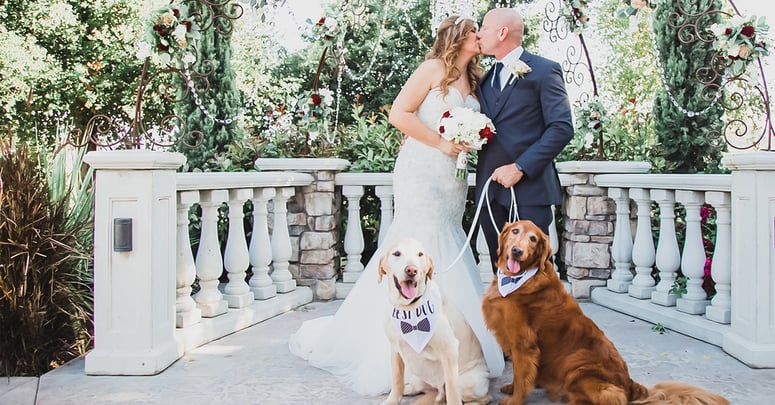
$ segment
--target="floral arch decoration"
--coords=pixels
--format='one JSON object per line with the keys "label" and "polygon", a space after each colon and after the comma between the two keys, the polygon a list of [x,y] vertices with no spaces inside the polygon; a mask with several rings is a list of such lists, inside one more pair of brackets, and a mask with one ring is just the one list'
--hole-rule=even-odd
{"label": "floral arch decoration", "polygon": [[[720,135],[731,149],[745,149],[775,150],[773,143],[775,137],[770,108],[770,100],[762,58],[768,55],[770,44],[767,34],[768,27],[763,17],[743,16],[732,0],[726,0],[729,11],[713,9],[710,1],[706,9],[692,14],[679,4],[676,11],[669,16],[668,25],[675,30],[677,39],[685,44],[701,43],[712,44],[715,53],[710,64],[697,69],[694,76],[701,88],[699,93],[709,106],[701,111],[689,111],[679,102],[667,83],[660,62],[659,50],[652,31],[655,59],[663,86],[671,101],[678,110],[690,117],[702,114],[711,108],[716,103],[724,109],[726,118]],[[598,98],[598,88],[589,50],[583,34],[589,25],[591,0],[549,0],[544,9],[543,30],[548,33],[549,40],[556,43],[571,36],[577,36],[579,45],[571,44],[566,50],[562,64],[566,82],[582,89],[575,103],[578,129],[592,139],[598,159],[604,157],[603,123],[606,113],[603,105]],[[622,0],[622,6],[617,12],[618,17],[627,18],[658,8],[664,0]],[[741,114],[743,108],[753,104],[760,105],[761,111],[748,116]],[[707,16],[718,14],[723,16],[724,23],[709,24]]]}

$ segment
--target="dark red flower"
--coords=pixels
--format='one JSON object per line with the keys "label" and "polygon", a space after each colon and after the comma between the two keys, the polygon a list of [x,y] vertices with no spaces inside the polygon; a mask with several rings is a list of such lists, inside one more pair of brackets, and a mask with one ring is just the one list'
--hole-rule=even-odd
{"label": "dark red flower", "polygon": [[703,206],[700,211],[701,220],[704,221],[707,219],[710,213],[710,209],[708,207],[704,206]]}
{"label": "dark red flower", "polygon": [[602,128],[602,123],[598,121],[594,124],[593,129],[596,131],[600,131]]}
{"label": "dark red flower", "polygon": [[629,98],[628,101],[633,104],[637,103],[636,102],[636,98],[632,97],[634,98]]}
{"label": "dark red flower", "polygon": [[743,27],[741,31],[741,34],[749,38],[753,37],[755,31],[754,27],[750,25],[747,25]]}
{"label": "dark red flower", "polygon": [[444,134],[445,130],[444,126],[440,126],[438,131],[440,134]]}
{"label": "dark red flower", "polygon": [[479,134],[480,138],[485,139],[489,142],[493,140],[494,138],[494,134],[489,127],[486,127],[481,130],[480,130]]}
{"label": "dark red flower", "polygon": [[732,34],[732,32],[733,32],[731,28],[726,28],[724,32],[724,35],[728,35],[727,36]]}
{"label": "dark red flower", "polygon": [[323,17],[317,22],[317,26],[321,26],[325,24],[325,22],[326,18],[324,17]]}
{"label": "dark red flower", "polygon": [[707,258],[705,263],[704,270],[704,276],[706,277],[710,277],[711,275],[711,270],[712,262],[710,258]]}
{"label": "dark red flower", "polygon": [[316,93],[313,93],[311,97],[312,101],[315,106],[319,106],[322,102],[322,99],[320,95]]}
{"label": "dark red flower", "polygon": [[181,14],[180,13],[179,9],[173,9],[172,11],[174,16],[177,17]]}
{"label": "dark red flower", "polygon": [[161,25],[155,24],[156,25],[152,25],[154,26],[152,27],[154,31],[160,32],[162,29]]}
{"label": "dark red flower", "polygon": [[182,24],[186,26],[187,33],[188,32],[190,32],[192,27],[192,23],[189,21],[183,21]]}
{"label": "dark red flower", "polygon": [[161,51],[168,51],[169,48],[170,47],[162,44],[157,44],[157,49]]}
{"label": "dark red flower", "polygon": [[445,111],[442,116],[442,118],[449,118],[451,115],[450,111]]}

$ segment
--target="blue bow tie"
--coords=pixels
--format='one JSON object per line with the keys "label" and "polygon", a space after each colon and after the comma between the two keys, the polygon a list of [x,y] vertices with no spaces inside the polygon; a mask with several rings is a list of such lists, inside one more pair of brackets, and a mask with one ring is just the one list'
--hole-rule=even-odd
{"label": "blue bow tie", "polygon": [[511,283],[517,284],[516,283],[523,278],[524,274],[513,277],[504,276],[501,280],[501,286],[504,286]]}
{"label": "blue bow tie", "polygon": [[407,334],[415,330],[426,332],[430,332],[430,320],[426,317],[419,321],[417,325],[413,325],[407,322],[400,322],[400,327],[403,334]]}

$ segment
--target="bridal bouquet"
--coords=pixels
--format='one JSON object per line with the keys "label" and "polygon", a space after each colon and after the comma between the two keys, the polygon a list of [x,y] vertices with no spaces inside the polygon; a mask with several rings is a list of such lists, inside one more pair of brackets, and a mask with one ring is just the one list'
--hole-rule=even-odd
{"label": "bridal bouquet", "polygon": [[[450,141],[456,143],[464,143],[471,148],[477,150],[481,149],[482,145],[493,139],[495,134],[495,128],[490,119],[483,114],[468,108],[462,107],[455,107],[450,110],[443,113],[440,119],[438,127],[438,132],[441,136]],[[467,156],[465,152],[461,152],[458,156],[456,166],[456,178],[465,179],[467,174]]]}

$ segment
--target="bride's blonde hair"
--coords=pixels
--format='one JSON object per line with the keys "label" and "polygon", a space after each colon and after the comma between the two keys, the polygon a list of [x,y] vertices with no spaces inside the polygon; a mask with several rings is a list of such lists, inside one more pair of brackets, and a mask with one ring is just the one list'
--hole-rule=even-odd
{"label": "bride's blonde hair", "polygon": [[447,95],[449,85],[457,80],[463,73],[467,76],[472,92],[476,89],[482,70],[479,64],[481,58],[478,54],[468,63],[465,73],[461,72],[454,64],[455,59],[458,55],[460,49],[470,32],[477,30],[476,22],[470,19],[461,19],[456,14],[447,18],[440,23],[437,33],[436,39],[429,52],[426,54],[425,59],[439,59],[443,61],[445,69],[445,74],[440,84],[440,88],[443,94]]}

